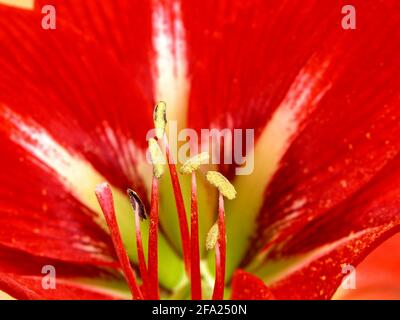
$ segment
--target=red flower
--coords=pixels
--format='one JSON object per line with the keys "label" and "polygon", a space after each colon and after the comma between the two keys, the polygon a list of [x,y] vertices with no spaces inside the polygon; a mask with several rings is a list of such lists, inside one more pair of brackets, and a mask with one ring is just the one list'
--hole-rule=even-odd
{"label": "red flower", "polygon": [[[206,128],[255,129],[254,170],[251,175],[234,177],[234,166],[219,167],[237,189],[237,199],[225,202],[226,222],[220,209],[218,228],[227,232],[225,296],[237,299],[328,299],[333,297],[345,275],[343,265],[357,266],[371,251],[399,230],[400,191],[399,150],[400,18],[398,1],[352,1],[357,10],[357,30],[342,30],[342,1],[229,1],[117,0],[51,0],[57,11],[57,30],[43,30],[41,8],[50,1],[38,0],[34,11],[0,5],[0,144],[3,154],[0,160],[0,290],[15,298],[28,299],[111,299],[130,298],[127,284],[120,272],[121,266],[135,298],[158,293],[178,298],[189,298],[189,284],[196,281],[185,275],[198,264],[190,251],[181,250],[181,235],[184,249],[194,245],[193,230],[185,236],[184,215],[176,215],[185,211],[178,190],[185,200],[190,199],[190,179],[173,180],[173,189],[167,174],[159,181],[160,231],[158,241],[150,240],[150,246],[158,245],[158,266],[140,265],[144,260],[137,255],[134,217],[125,189],[136,190],[145,208],[155,207],[151,168],[145,160],[146,134],[153,126],[152,117],[154,101],[161,99],[169,104],[168,118],[179,122],[179,126],[197,129]],[[205,236],[216,220],[217,197],[215,191],[199,174],[197,190],[203,298],[210,298],[214,283],[213,254],[205,252]],[[377,263],[367,258],[356,283],[359,298],[364,288],[388,289],[384,283],[391,282],[392,298],[398,298],[399,278],[392,261]],[[219,236],[217,248],[217,297],[223,289],[224,244]],[[42,269],[45,265],[56,267],[56,289],[44,289]],[[389,276],[367,286],[362,275],[376,267]],[[106,216],[105,220],[94,194],[95,186],[105,181],[112,185],[112,195],[107,188],[96,191]],[[145,254],[147,250],[147,225],[144,221],[141,233]],[[132,284],[137,272],[143,275],[144,284],[137,288]],[[140,270],[136,272],[127,264],[126,253]],[[115,203],[117,221],[113,219],[111,200]]]}

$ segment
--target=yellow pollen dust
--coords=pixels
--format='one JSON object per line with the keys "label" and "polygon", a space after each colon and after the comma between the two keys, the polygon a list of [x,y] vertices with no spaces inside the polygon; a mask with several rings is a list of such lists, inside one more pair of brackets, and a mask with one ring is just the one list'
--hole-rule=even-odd
{"label": "yellow pollen dust", "polygon": [[166,162],[163,154],[157,142],[154,138],[150,138],[152,139],[149,139],[149,149],[151,161],[153,165],[153,172],[154,176],[158,179],[164,174],[164,169],[165,171],[164,165]]}
{"label": "yellow pollen dust", "polygon": [[219,234],[218,223],[216,222],[210,229],[207,235],[206,240],[206,249],[208,250],[212,250],[215,246],[217,242]]}
{"label": "yellow pollen dust", "polygon": [[180,173],[185,174],[190,174],[194,171],[195,171],[199,168],[201,164],[207,163],[210,157],[208,152],[203,152],[192,157],[185,162],[180,169]]}
{"label": "yellow pollen dust", "polygon": [[206,175],[207,180],[213,185],[218,188],[219,192],[229,200],[233,200],[236,196],[236,191],[233,185],[220,173],[216,171],[208,171]]}
{"label": "yellow pollen dust", "polygon": [[158,139],[162,139],[164,134],[167,122],[166,113],[166,103],[162,101],[159,101],[155,107],[153,116],[154,120],[155,133]]}

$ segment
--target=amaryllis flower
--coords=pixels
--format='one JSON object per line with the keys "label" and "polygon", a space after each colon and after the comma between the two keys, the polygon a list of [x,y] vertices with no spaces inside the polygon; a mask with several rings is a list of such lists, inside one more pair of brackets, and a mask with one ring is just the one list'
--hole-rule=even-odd
{"label": "amaryllis flower", "polygon": [[[394,254],[398,247],[388,242],[368,259],[367,255],[399,230],[400,214],[400,91],[400,7],[398,1],[352,0],[357,14],[357,29],[344,30],[341,25],[343,1],[303,1],[259,0],[249,1],[175,0],[30,0],[24,1],[0,1],[23,4],[17,7],[0,4],[0,214],[0,289],[5,296],[22,299],[154,299],[161,298],[306,299],[399,297],[398,260]],[[255,166],[250,175],[235,175],[235,165],[200,166],[200,153],[179,173],[182,163],[174,165],[173,158],[164,129],[164,102],[153,112],[156,101],[166,101],[166,120],[177,121],[179,129],[255,129],[255,146],[247,151]],[[55,31],[42,29],[42,6],[53,5],[57,11]],[[354,288],[343,289],[340,285],[348,267],[355,267],[361,262]],[[152,163],[145,157],[149,138]],[[163,167],[158,160],[166,155],[169,163]],[[146,135],[155,125],[157,136]],[[56,280],[49,288],[47,281]]]}

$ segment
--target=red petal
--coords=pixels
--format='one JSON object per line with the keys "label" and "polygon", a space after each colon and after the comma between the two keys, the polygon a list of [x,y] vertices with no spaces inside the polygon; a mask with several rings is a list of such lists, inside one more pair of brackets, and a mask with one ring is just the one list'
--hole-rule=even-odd
{"label": "red petal", "polygon": [[[152,127],[152,103],[137,83],[145,84],[138,74],[128,70],[111,54],[104,49],[103,44],[78,31],[63,19],[63,12],[59,10],[57,30],[42,30],[38,25],[44,15],[0,6],[0,67],[2,71],[0,77],[0,102],[10,108],[24,119],[31,119],[46,129],[54,139],[68,149],[81,154],[93,164],[96,169],[115,185],[124,188],[129,186],[139,190],[143,189],[135,165],[142,155],[140,149],[146,146],[145,136],[148,129]],[[131,64],[137,64],[137,68],[144,68],[143,73],[151,74],[151,71],[134,59]],[[125,43],[136,43],[137,39],[133,38]],[[143,48],[139,46],[135,49],[140,52]],[[135,21],[135,16],[130,16],[130,20]],[[74,8],[79,8],[80,4],[74,4]],[[136,12],[139,18],[143,13]],[[93,16],[88,12],[88,18]]]}
{"label": "red petal", "polygon": [[0,270],[1,273],[11,273],[21,275],[40,275],[42,267],[45,265],[53,265],[57,270],[57,274],[58,274],[65,278],[70,278],[78,275],[81,277],[97,277],[114,275],[113,273],[107,272],[103,269],[96,266],[92,266],[84,264],[78,264],[60,261],[59,259],[54,259],[47,257],[40,257],[15,249],[8,248],[0,245],[0,261],[1,259]]}
{"label": "red petal", "polygon": [[265,285],[263,281],[255,276],[242,270],[237,270],[233,276],[232,283],[232,289],[231,300],[273,300],[274,298],[269,288]]}
{"label": "red petal", "polygon": [[28,276],[17,276],[10,274],[4,274],[0,273],[0,289],[14,298],[22,300],[111,300],[122,299],[123,297],[104,292],[88,285],[84,285],[68,280],[58,278],[56,282],[56,289],[44,289],[42,286],[42,277]]}
{"label": "red petal", "polygon": [[339,26],[341,5],[333,2],[308,1],[306,6],[302,0],[289,2],[257,0],[249,2],[224,0],[217,3],[211,0],[200,1],[191,0],[182,2],[182,7],[185,30],[187,37],[187,46],[191,84],[189,121],[196,128],[210,128],[211,125],[222,128],[255,128],[258,135],[286,94],[297,75],[314,53],[323,49],[328,37],[343,31]]}
{"label": "red petal", "polygon": [[400,292],[399,288],[400,278],[399,280],[400,273],[398,272],[400,264],[400,252],[398,249],[400,246],[400,233],[391,238],[377,248],[362,262],[356,267],[356,288],[349,290],[347,290],[340,288],[333,298],[338,299],[382,299],[386,300],[391,299],[396,300],[400,299]]}
{"label": "red petal", "polygon": [[[320,77],[321,84],[312,90],[322,94],[327,85],[329,90],[317,100],[316,111],[310,114],[299,128],[304,130],[295,133],[297,137],[281,162],[281,169],[270,184],[258,223],[258,232],[252,252],[266,244],[288,225],[300,231],[305,224],[346,199],[366,185],[399,152],[400,144],[396,137],[400,134],[398,99],[395,93],[400,81],[400,76],[396,70],[400,67],[399,42],[388,39],[399,39],[397,14],[392,14],[393,1],[377,4],[373,13],[366,3],[361,1],[354,4],[361,13],[357,31],[344,31],[340,25],[341,4],[314,1],[305,7],[301,1],[293,3],[263,1],[256,4],[222,3],[217,8],[210,3],[192,14],[201,15],[204,19],[190,18],[189,6],[185,12],[188,17],[186,21],[192,57],[193,76],[191,114],[206,116],[198,118],[196,125],[202,127],[212,122],[220,123],[222,127],[261,127],[260,121],[266,121],[269,115],[282,101],[295,77],[305,65],[324,72]],[[206,82],[207,70],[214,70],[212,78],[218,80]],[[204,112],[197,112],[196,106],[201,107]]]}
{"label": "red petal", "polygon": [[289,228],[280,235],[287,236],[286,241],[279,242],[279,247],[273,245],[265,260],[266,265],[275,261],[286,261],[291,258],[301,258],[300,263],[292,269],[287,270],[286,274],[276,283],[271,283],[271,287],[277,298],[299,298],[303,299],[330,298],[336,290],[343,275],[341,268],[343,263],[355,266],[383,241],[400,230],[399,200],[400,188],[400,173],[397,169],[400,162],[400,157],[395,158],[365,187],[345,202],[307,224],[300,231],[289,233],[294,229]]}
{"label": "red petal", "polygon": [[[146,131],[146,119],[151,119],[150,107],[148,117],[143,107],[146,100],[115,58],[104,52],[101,46],[85,37],[60,19],[55,32],[38,29],[42,15],[0,6],[0,67],[2,71],[0,75],[0,146],[6,156],[0,159],[1,172],[0,176],[1,186],[0,208],[2,223],[9,226],[0,232],[0,244],[26,251],[33,254],[77,262],[96,264],[107,264],[115,262],[108,235],[95,223],[96,215],[82,206],[71,194],[59,175],[34,155],[39,142],[44,144],[42,152],[52,157],[59,156],[44,142],[25,128],[27,124],[46,129],[46,134],[71,154],[87,159],[106,177],[120,187],[134,186],[137,191],[143,189],[134,166],[138,153],[132,139],[137,133],[143,138]],[[20,134],[32,148],[18,146],[10,141],[17,142]],[[138,123],[133,125],[128,119]]]}
{"label": "red petal", "polygon": [[[247,3],[227,1],[217,3],[188,1],[183,4],[183,14],[187,37],[191,77],[190,116],[191,124],[198,129],[213,126],[224,128],[255,128],[258,135],[286,96],[297,97],[298,92],[291,92],[291,85],[304,68],[313,70],[313,79],[305,77],[298,91],[305,92],[312,79],[318,83],[312,89],[313,101],[303,104],[304,118],[299,117],[298,129],[287,142],[292,144],[283,157],[280,169],[269,186],[257,225],[258,229],[251,244],[247,261],[261,248],[276,242],[267,259],[292,256],[345,237],[350,233],[367,230],[372,227],[388,228],[397,226],[399,188],[400,177],[389,178],[398,167],[398,161],[393,160],[400,150],[399,101],[396,89],[400,83],[399,32],[398,2],[388,1],[373,4],[359,1],[352,3],[357,9],[357,30],[344,31],[341,26],[341,9],[344,4],[337,2],[309,1],[306,7],[303,1],[284,2],[270,0]],[[378,244],[368,240],[382,241],[371,234],[364,242],[362,256]],[[327,288],[322,295],[313,291],[310,280],[308,296],[328,297],[335,290]],[[356,262],[358,257],[348,253],[350,260]],[[296,282],[290,282],[294,289]],[[327,271],[334,272],[326,265]]]}
{"label": "red petal", "polygon": [[[101,279],[105,281],[121,281],[121,278],[114,274],[98,268],[87,266],[61,262],[57,260],[46,258],[33,256],[20,251],[10,249],[0,246],[0,290],[5,292],[17,299],[120,299],[124,297],[100,291],[100,288],[92,285],[86,285],[76,282],[79,279],[85,279],[92,280]],[[56,290],[45,290],[42,286],[42,279],[46,274],[42,273],[43,266],[51,266],[55,268]]]}
{"label": "red petal", "polygon": [[[280,231],[287,237],[279,249],[273,250],[272,255],[289,255],[308,251],[325,243],[329,243],[353,233],[380,226],[387,225],[393,228],[400,224],[400,203],[399,199],[400,191],[400,173],[397,169],[400,164],[400,156],[396,156],[396,158],[388,162],[384,168],[379,172],[366,184],[354,194],[349,195],[349,198],[329,210],[322,212],[319,216],[313,217],[306,223],[301,220],[306,218],[303,216],[293,219],[293,227],[289,226],[287,230]],[[297,231],[298,223],[303,223],[302,228]]]}
{"label": "red petal", "polygon": [[9,274],[1,274],[0,272],[0,289],[5,292],[12,296],[14,298],[22,300],[39,300],[40,296],[34,291],[19,283],[15,278],[15,277]]}
{"label": "red petal", "polygon": [[25,150],[17,146],[0,132],[0,145],[6,157],[0,158],[0,209],[0,225],[4,226],[0,229],[0,245],[21,250],[39,256],[75,262],[99,265],[115,265],[115,254],[109,236],[97,223],[98,216],[78,202],[62,182],[59,176],[48,168],[42,165]]}
{"label": "red petal", "polygon": [[[115,57],[127,72],[134,77],[137,83],[149,99],[153,99],[152,76],[151,71],[153,67],[151,61],[153,53],[152,42],[152,18],[151,5],[152,1],[148,0],[104,0],[100,1],[94,0],[77,1],[71,0],[55,0],[50,3],[55,6],[58,14],[57,18],[66,22],[79,30],[85,37],[94,41],[101,46],[101,50],[109,52],[114,57]],[[42,6],[50,4],[47,0],[36,0],[36,8],[41,11]],[[134,105],[133,100],[131,105],[136,111],[140,111],[139,105]]]}
{"label": "red petal", "polygon": [[314,257],[299,268],[290,273],[280,280],[271,284],[270,288],[277,299],[330,299],[337,289],[346,273],[341,271],[344,265],[350,265],[355,266],[373,249],[399,229],[395,230],[388,226],[383,226],[360,232],[360,233],[338,242],[328,249],[326,253]]}

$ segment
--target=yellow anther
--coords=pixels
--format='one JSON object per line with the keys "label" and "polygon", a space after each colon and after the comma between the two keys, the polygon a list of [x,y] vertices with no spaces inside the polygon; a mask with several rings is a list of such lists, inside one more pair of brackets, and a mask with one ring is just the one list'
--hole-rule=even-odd
{"label": "yellow anther", "polygon": [[155,107],[153,116],[154,120],[155,133],[158,139],[162,139],[162,138],[164,134],[167,122],[166,113],[166,103],[162,101],[161,101],[157,103]]}
{"label": "yellow anther", "polygon": [[206,249],[208,250],[212,250],[215,246],[217,242],[219,234],[218,223],[216,222],[210,229],[207,235],[206,240]]}
{"label": "yellow anther", "polygon": [[236,191],[233,185],[220,173],[216,171],[208,171],[206,175],[207,180],[213,185],[218,188],[219,192],[228,199],[231,200],[235,198],[236,196]]}
{"label": "yellow anther", "polygon": [[180,173],[185,174],[190,174],[194,171],[195,171],[199,168],[201,164],[207,163],[210,157],[208,152],[203,152],[192,157],[185,162],[180,169]]}
{"label": "yellow anther", "polygon": [[160,148],[156,140],[152,138],[150,139],[149,140],[149,149],[152,165],[153,163],[153,171],[154,175],[157,179],[161,177],[163,175],[164,171],[164,165],[166,162],[163,153]]}

